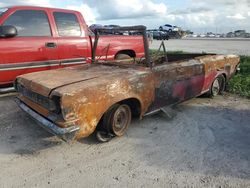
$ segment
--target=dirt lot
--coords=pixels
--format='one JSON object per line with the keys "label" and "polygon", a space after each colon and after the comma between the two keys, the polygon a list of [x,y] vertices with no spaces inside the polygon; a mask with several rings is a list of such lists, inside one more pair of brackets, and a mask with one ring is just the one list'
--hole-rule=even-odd
{"label": "dirt lot", "polygon": [[132,125],[125,136],[105,144],[98,144],[93,136],[72,144],[64,143],[47,133],[17,107],[12,97],[0,97],[0,183],[1,187],[57,187],[155,187],[250,187],[250,100],[229,96],[220,96],[214,99],[198,98],[178,106],[176,110],[178,115],[171,120],[167,119],[161,114],[148,117],[141,121],[137,120]]}
{"label": "dirt lot", "polygon": [[[228,54],[249,55],[250,55],[250,47],[249,49],[250,44],[250,40],[248,39],[180,39],[174,40],[176,39],[171,39],[167,41],[165,41],[165,43],[168,51],[177,51],[179,50],[187,52],[205,52],[209,53]],[[158,49],[160,45],[160,41],[154,40],[153,44],[149,46],[153,49]]]}

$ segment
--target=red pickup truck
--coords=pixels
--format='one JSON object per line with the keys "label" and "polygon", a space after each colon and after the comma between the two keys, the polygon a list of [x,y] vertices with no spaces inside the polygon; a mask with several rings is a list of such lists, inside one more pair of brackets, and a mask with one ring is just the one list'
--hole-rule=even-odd
{"label": "red pickup truck", "polygon": [[[81,13],[74,11],[61,9],[24,6],[13,6],[15,7],[0,8],[0,87],[3,87],[12,84],[16,77],[20,75],[32,72],[54,69],[86,63],[90,62],[94,37],[93,33],[89,30]],[[121,59],[125,57],[142,57],[144,54],[144,50],[142,38],[141,36],[106,35],[99,38],[98,48],[96,52],[96,56],[105,59]]]}

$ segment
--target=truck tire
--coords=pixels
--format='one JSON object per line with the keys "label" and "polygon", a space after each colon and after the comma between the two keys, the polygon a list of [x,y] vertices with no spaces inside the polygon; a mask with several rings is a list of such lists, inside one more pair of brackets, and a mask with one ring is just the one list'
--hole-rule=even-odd
{"label": "truck tire", "polygon": [[127,129],[131,122],[132,116],[131,110],[129,106],[125,104],[115,104],[117,105],[113,105],[105,114],[103,118],[103,127],[104,131],[110,134],[112,134],[119,137],[124,135]]}
{"label": "truck tire", "polygon": [[225,83],[226,85],[225,77],[222,75],[218,75],[220,76],[216,77],[212,84],[211,88],[210,89],[210,97],[214,97],[220,94],[222,94],[225,89]]}
{"label": "truck tire", "polygon": [[117,54],[115,58],[117,60],[131,59],[131,57],[129,55],[125,54]]}

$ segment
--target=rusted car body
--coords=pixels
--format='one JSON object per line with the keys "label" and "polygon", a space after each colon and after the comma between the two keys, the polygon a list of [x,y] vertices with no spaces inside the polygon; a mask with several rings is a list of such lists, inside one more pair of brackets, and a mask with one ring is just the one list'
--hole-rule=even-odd
{"label": "rusted car body", "polygon": [[[116,105],[125,105],[130,108],[130,112],[117,119],[118,124],[122,122],[122,117],[128,118],[126,122],[129,125],[132,116],[142,117],[148,114],[159,111],[162,107],[173,105],[195,97],[210,91],[215,79],[221,77],[225,81],[231,78],[234,74],[239,63],[239,57],[234,55],[194,54],[169,54],[167,57],[163,56],[149,60],[147,56],[145,61],[133,61],[129,63],[119,62],[98,62],[74,67],[28,74],[18,77],[14,85],[19,92],[18,103],[20,107],[34,118],[39,121],[42,126],[52,133],[65,140],[72,139],[79,139],[91,135],[100,124],[110,122],[105,120],[105,115]],[[223,89],[225,82],[220,84],[220,89]],[[125,132],[114,134],[120,136]],[[108,132],[114,132],[109,129],[104,129]],[[145,44],[145,51],[147,51],[147,44]],[[116,116],[112,112],[113,116],[108,116],[113,118]],[[148,56],[148,52],[144,53]]]}

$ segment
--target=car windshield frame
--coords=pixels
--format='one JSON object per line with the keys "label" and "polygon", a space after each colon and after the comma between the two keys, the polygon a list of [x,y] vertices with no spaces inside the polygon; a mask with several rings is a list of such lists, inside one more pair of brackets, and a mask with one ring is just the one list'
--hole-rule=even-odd
{"label": "car windshield frame", "polygon": [[6,12],[8,11],[8,8],[3,7],[1,8],[0,9],[0,17]]}

